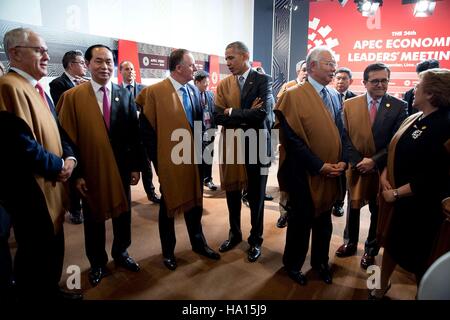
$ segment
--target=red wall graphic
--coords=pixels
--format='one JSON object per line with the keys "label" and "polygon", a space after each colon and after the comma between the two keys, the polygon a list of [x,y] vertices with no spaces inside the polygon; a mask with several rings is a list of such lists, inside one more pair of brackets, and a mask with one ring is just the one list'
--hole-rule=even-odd
{"label": "red wall graphic", "polygon": [[[137,43],[133,41],[124,40],[118,39],[118,68],[120,63],[125,60],[132,62],[135,68],[136,74],[136,82],[140,83],[141,81],[140,67],[138,55]],[[121,85],[122,81],[122,77],[119,70],[118,71],[118,81]]]}
{"label": "red wall graphic", "polygon": [[413,16],[414,4],[403,5],[401,0],[384,1],[383,6],[379,8],[376,15],[372,17],[364,17],[358,12],[354,3],[350,0],[343,8],[337,1],[329,2],[311,2],[309,27],[308,44],[309,49],[319,45],[328,45],[336,54],[339,66],[350,68],[354,74],[354,81],[350,89],[363,93],[365,89],[361,83],[363,71],[367,65],[377,62],[383,62],[390,66],[391,72],[391,81],[389,85],[389,92],[399,95],[413,86],[418,79],[414,68],[418,62],[428,59],[436,59],[440,61],[441,67],[450,68],[450,21],[449,17],[450,9],[450,0],[437,1],[435,11],[430,17],[422,18],[417,18]]}

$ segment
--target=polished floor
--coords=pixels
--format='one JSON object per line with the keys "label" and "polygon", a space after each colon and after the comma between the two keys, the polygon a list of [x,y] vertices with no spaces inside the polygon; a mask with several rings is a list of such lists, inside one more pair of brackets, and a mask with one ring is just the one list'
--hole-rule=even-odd
{"label": "polished floor", "polygon": [[[345,224],[345,217],[333,217],[333,233],[330,252],[330,263],[333,273],[333,283],[329,285],[323,283],[309,265],[309,254],[302,270],[307,276],[309,281],[307,286],[300,286],[289,279],[282,267],[282,257],[284,246],[286,229],[279,229],[275,225],[279,216],[278,205],[279,195],[276,180],[277,163],[271,167],[267,190],[275,199],[265,203],[264,230],[264,242],[262,248],[262,255],[256,263],[248,263],[246,256],[247,244],[244,240],[238,247],[221,255],[221,259],[217,261],[209,260],[198,255],[191,250],[183,217],[176,217],[177,246],[175,252],[178,262],[178,268],[174,271],[167,270],[162,262],[158,228],[158,205],[148,202],[141,183],[132,188],[132,244],[128,252],[141,264],[141,272],[134,273],[115,267],[112,261],[107,266],[114,272],[109,276],[103,279],[99,286],[92,288],[87,280],[88,262],[84,251],[83,226],[66,223],[65,228],[66,243],[65,270],[71,265],[78,265],[82,271],[81,286],[86,299],[111,299],[170,300],[180,299],[205,300],[245,300],[249,299],[280,300],[288,299],[321,300],[366,300],[368,292],[367,287],[368,274],[359,265],[370,217],[367,207],[363,208],[361,215],[360,243],[356,255],[348,258],[336,258],[334,252],[342,243],[342,234]],[[213,192],[205,190],[203,224],[204,232],[209,245],[216,250],[228,234],[228,215],[224,191]],[[398,268],[392,277],[392,287],[388,295],[392,300],[413,300],[416,294],[416,285],[412,275]],[[248,236],[250,225],[249,209],[243,205],[242,214],[242,226],[244,239]],[[107,250],[110,251],[112,234],[111,223],[107,221]],[[213,170],[214,182],[219,183],[217,166]],[[381,252],[376,259],[377,264],[381,264]],[[64,272],[62,280],[63,285],[68,275]]]}

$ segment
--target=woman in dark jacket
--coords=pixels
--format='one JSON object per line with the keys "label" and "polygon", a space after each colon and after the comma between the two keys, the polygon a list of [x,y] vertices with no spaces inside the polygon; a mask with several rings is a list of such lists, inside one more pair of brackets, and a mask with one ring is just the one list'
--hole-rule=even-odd
{"label": "woman in dark jacket", "polygon": [[384,249],[381,273],[381,289],[375,290],[370,293],[371,298],[382,298],[390,287],[389,279],[397,264],[406,270],[415,274],[418,283],[428,267],[428,261],[437,235],[444,218],[441,203],[446,196],[449,179],[450,159],[448,147],[450,136],[450,70],[444,69],[430,69],[419,74],[420,79],[415,89],[415,98],[412,105],[420,111],[406,119],[393,138],[389,146],[388,155],[388,163],[381,176],[382,200],[393,206],[387,223],[379,224],[382,228]]}

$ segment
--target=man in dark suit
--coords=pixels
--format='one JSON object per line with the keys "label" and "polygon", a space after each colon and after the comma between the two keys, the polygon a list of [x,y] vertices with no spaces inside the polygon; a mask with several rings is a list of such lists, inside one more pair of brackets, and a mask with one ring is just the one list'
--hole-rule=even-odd
{"label": "man in dark suit", "polygon": [[[138,96],[141,91],[145,86],[135,81],[136,77],[136,74],[134,66],[130,61],[124,61],[120,62],[119,69],[123,79],[122,86],[130,91],[134,99]],[[151,160],[147,158],[144,162],[143,167],[142,176],[142,180],[145,192],[146,192],[148,200],[154,203],[159,204],[160,200],[159,196],[155,192],[155,188],[152,181],[153,177],[152,169],[151,164]],[[139,109],[138,112],[142,112]]]}
{"label": "man in dark suit", "polygon": [[[336,91],[337,90],[342,101],[342,103],[347,99],[357,96],[353,92],[349,90],[349,87],[353,82],[351,69],[345,67],[341,67],[336,70],[334,81]],[[336,202],[333,207],[332,212],[333,215],[339,217],[343,216],[344,212],[343,208],[345,195],[346,185],[346,179],[345,175],[341,175],[340,179],[341,185],[342,190],[344,190],[341,194],[341,196]]]}
{"label": "man in dark suit", "polygon": [[[434,59],[428,59],[430,60],[425,60],[421,62],[416,65],[416,70],[417,74],[418,74],[423,71],[434,68],[439,68],[439,61]],[[415,88],[411,88],[411,89],[407,91],[404,95],[404,96],[403,100],[407,102],[408,106],[408,115],[410,115],[417,112],[417,109],[413,108],[414,92]]]}
{"label": "man in dark suit", "polygon": [[344,243],[336,252],[337,257],[347,257],[356,253],[359,236],[360,208],[368,203],[371,216],[369,231],[365,246],[365,252],[361,260],[361,267],[365,269],[374,263],[379,250],[379,246],[376,240],[378,213],[377,196],[379,188],[379,175],[386,164],[387,158],[387,148],[393,136],[407,115],[407,106],[405,102],[386,93],[388,89],[388,84],[390,77],[390,70],[384,63],[374,63],[365,68],[363,82],[367,90],[366,94],[345,102],[344,109],[344,118],[350,141],[348,152],[351,169],[348,173],[348,198],[346,226],[344,232]]}
{"label": "man in dark suit", "polygon": [[[64,253],[64,237],[63,228],[65,193],[62,183],[68,180],[77,163],[72,150],[56,120],[56,114],[51,100],[44,91],[38,81],[48,73],[47,67],[49,59],[48,51],[45,41],[29,28],[17,28],[6,33],[3,41],[6,54],[10,62],[10,72],[0,79],[0,108],[1,118],[0,142],[2,150],[8,150],[0,159],[0,202],[11,216],[17,245],[17,250],[14,262],[14,274],[20,299],[40,299],[69,297],[59,289],[59,281],[62,273]],[[72,298],[81,298],[81,295],[71,295]]]}
{"label": "man in dark suit", "polygon": [[200,106],[202,110],[202,127],[203,135],[202,150],[204,155],[208,154],[208,159],[204,159],[203,168],[203,184],[211,190],[213,191],[217,190],[217,186],[214,184],[212,176],[212,164],[214,153],[214,146],[215,134],[217,127],[215,123],[213,115],[215,111],[214,102],[214,95],[212,91],[208,90],[209,82],[209,74],[202,70],[195,73],[194,82],[195,85],[199,91],[200,95]]}
{"label": "man in dark suit", "polygon": [[[204,235],[201,222],[203,210],[203,196],[202,161],[196,152],[201,151],[202,113],[196,88],[187,82],[193,80],[193,74],[196,70],[195,63],[192,53],[184,49],[176,49],[169,55],[169,66],[170,74],[166,79],[144,89],[136,99],[136,103],[143,109],[140,118],[143,139],[148,155],[156,165],[156,169],[160,182],[162,194],[158,222],[164,265],[170,270],[174,270],[178,267],[174,252],[176,243],[174,220],[177,214],[183,214],[193,252],[214,260],[220,260],[220,255],[209,247]],[[189,141],[182,157],[177,157],[173,151],[179,147],[179,141],[174,141],[175,132],[182,135],[183,142]]]}
{"label": "man in dark suit", "polygon": [[[232,162],[228,159],[224,159],[225,163],[221,167],[222,172],[221,179],[222,188],[226,191],[230,227],[228,239],[220,246],[219,251],[224,252],[229,251],[242,241],[241,222],[241,192],[246,186],[247,192],[247,198],[250,206],[252,227],[248,239],[249,246],[248,255],[248,261],[255,262],[260,256],[263,237],[264,200],[271,149],[270,144],[271,114],[273,106],[272,83],[271,77],[253,70],[250,66],[249,59],[249,50],[244,43],[238,41],[229,44],[225,51],[225,60],[232,75],[222,80],[218,85],[215,102],[216,108],[215,119],[217,124],[239,135],[237,129],[241,129],[252,137],[244,140],[245,158],[242,165],[236,157]],[[229,142],[223,144],[223,154],[235,152],[233,143]]]}
{"label": "man in dark suit", "polygon": [[276,106],[275,112],[280,125],[280,138],[286,154],[279,168],[278,177],[280,187],[288,192],[288,204],[291,209],[288,213],[286,243],[283,258],[283,263],[289,277],[301,285],[305,285],[308,281],[301,271],[308,251],[310,235],[312,229],[311,254],[311,264],[325,283],[332,284],[332,274],[328,264],[330,243],[332,231],[331,209],[340,192],[338,179],[345,171],[347,159],[345,148],[347,140],[341,117],[341,101],[336,91],[326,87],[332,80],[337,66],[332,52],[327,47],[315,47],[308,55],[306,59],[308,79],[304,84],[288,91],[282,95]]}
{"label": "man in dark suit", "polygon": [[114,237],[111,254],[117,265],[134,272],[140,271],[140,267],[129,255],[127,250],[131,243],[131,196],[130,185],[135,185],[139,182],[143,154],[136,109],[133,97],[129,91],[111,82],[114,69],[113,53],[107,46],[99,44],[88,48],[85,54],[87,66],[92,76],[92,80],[66,92],[60,99],[58,106],[61,124],[79,151],[80,169],[75,172],[77,189],[82,195],[86,252],[91,266],[88,276],[92,286],[98,285],[102,278],[109,273],[107,268],[108,256],[105,250],[105,220],[112,218],[113,231]]}
{"label": "man in dark suit", "polygon": [[[61,76],[56,78],[49,84],[51,96],[55,105],[57,105],[60,97],[63,93],[77,85],[87,81],[84,77],[86,74],[86,67],[83,54],[80,50],[73,50],[65,53],[62,60],[62,63],[65,70]],[[81,201],[79,194],[71,183],[70,190],[70,206],[69,211],[70,215],[70,219],[73,224],[82,224]]]}

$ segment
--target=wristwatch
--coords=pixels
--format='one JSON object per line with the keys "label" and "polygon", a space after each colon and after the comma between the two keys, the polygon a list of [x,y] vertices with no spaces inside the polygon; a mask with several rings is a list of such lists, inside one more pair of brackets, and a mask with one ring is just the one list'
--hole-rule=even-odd
{"label": "wristwatch", "polygon": [[397,189],[394,189],[393,191],[393,195],[396,200],[400,199],[399,198],[399,194]]}

